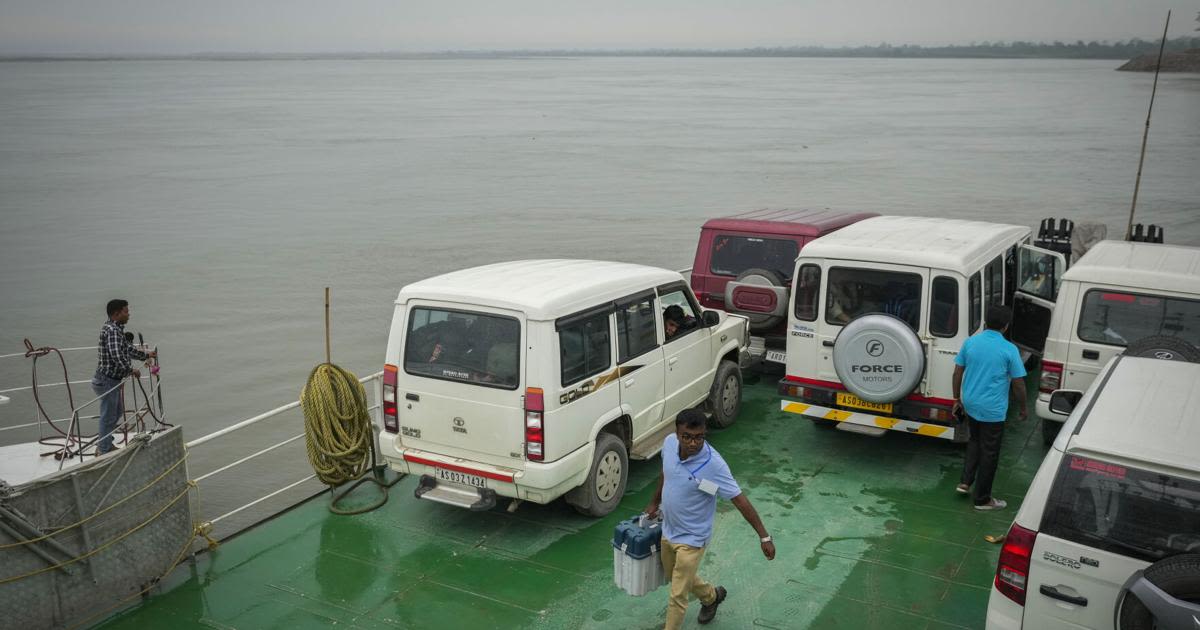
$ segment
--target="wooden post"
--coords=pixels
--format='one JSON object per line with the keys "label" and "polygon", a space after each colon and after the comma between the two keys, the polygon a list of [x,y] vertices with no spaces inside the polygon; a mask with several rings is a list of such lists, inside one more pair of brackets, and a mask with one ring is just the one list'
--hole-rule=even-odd
{"label": "wooden post", "polygon": [[331,364],[330,339],[330,288],[326,286],[325,291],[325,338],[326,364]]}

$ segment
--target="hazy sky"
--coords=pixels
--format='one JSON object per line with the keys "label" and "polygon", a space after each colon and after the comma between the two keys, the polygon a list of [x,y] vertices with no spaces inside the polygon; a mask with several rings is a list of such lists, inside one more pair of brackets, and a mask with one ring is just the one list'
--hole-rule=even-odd
{"label": "hazy sky", "polygon": [[0,53],[108,53],[434,51],[454,49],[506,49],[686,47],[731,48],[758,46],[820,45],[831,46],[888,43],[942,44],[1000,40],[1063,41],[1159,37],[1167,9],[1174,8],[1170,37],[1193,33],[1200,0],[867,0],[127,0],[0,0]]}

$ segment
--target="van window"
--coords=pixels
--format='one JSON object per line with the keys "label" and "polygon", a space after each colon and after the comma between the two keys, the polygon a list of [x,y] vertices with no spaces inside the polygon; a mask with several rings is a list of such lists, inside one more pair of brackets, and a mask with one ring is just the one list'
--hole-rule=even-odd
{"label": "van window", "polygon": [[653,292],[632,302],[619,306],[617,310],[617,327],[619,363],[623,363],[658,347]]}
{"label": "van window", "polygon": [[798,278],[795,284],[795,315],[797,319],[804,321],[816,321],[820,294],[821,270],[818,265],[810,264],[801,265]]}
{"label": "van window", "polygon": [[1064,458],[1050,494],[1040,531],[1049,535],[1119,554],[1152,562],[1170,555],[1193,552],[1200,546],[1200,482],[1067,453]]}
{"label": "van window", "polygon": [[561,384],[565,386],[602,372],[611,366],[611,349],[608,312],[572,323],[559,329]]}
{"label": "van window", "polygon": [[717,235],[714,239],[710,259],[710,272],[719,275],[735,277],[750,268],[766,269],[775,273],[785,280],[791,278],[794,264],[799,252],[799,246],[791,240],[725,235]]}
{"label": "van window", "polygon": [[1020,266],[1019,267],[1021,276],[1020,290],[1024,293],[1051,301],[1055,299],[1059,279],[1055,277],[1056,261],[1053,255],[1034,251],[1027,249],[1020,249]]}
{"label": "van window", "polygon": [[1178,337],[1193,344],[1200,344],[1200,301],[1179,298],[1147,295],[1100,289],[1092,289],[1085,294],[1079,320],[1078,337],[1085,341],[1120,346],[1125,346],[1132,342],[1148,336],[1164,335]]}
{"label": "van window", "polygon": [[893,315],[905,321],[916,331],[919,327],[919,313],[922,284],[921,278],[918,274],[869,269],[834,267],[829,272],[826,321],[831,324],[842,326],[860,315],[871,313],[885,313]]}
{"label": "van window", "polygon": [[968,289],[969,311],[969,329],[968,333],[972,334],[978,330],[982,319],[982,302],[981,275],[978,272],[969,278]]}
{"label": "van window", "polygon": [[937,276],[932,283],[929,330],[932,335],[943,337],[953,337],[957,335],[958,329],[958,290],[957,281],[953,278],[942,276]]}
{"label": "van window", "polygon": [[988,305],[1002,305],[1004,301],[1003,270],[1003,259],[999,256],[987,264],[984,271],[985,279],[985,293]]}
{"label": "van window", "polygon": [[515,390],[519,383],[520,322],[515,318],[474,312],[424,307],[416,307],[410,312],[406,337],[404,365],[406,372],[414,375]]}

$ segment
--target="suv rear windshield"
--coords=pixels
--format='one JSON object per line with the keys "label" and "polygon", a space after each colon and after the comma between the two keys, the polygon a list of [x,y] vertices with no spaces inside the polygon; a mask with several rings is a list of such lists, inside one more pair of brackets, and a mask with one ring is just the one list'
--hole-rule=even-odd
{"label": "suv rear windshield", "polygon": [[1040,530],[1046,534],[1125,556],[1130,556],[1153,562],[1169,555],[1200,552],[1200,482],[1076,455],[1066,454],[1051,492]]}
{"label": "suv rear windshield", "polygon": [[472,312],[423,307],[412,309],[408,319],[404,364],[406,372],[416,375],[515,390],[519,382],[520,323],[516,318]]}
{"label": "suv rear windshield", "polygon": [[869,269],[834,267],[829,272],[826,315],[826,322],[835,325],[843,325],[860,315],[871,313],[887,313],[902,319],[916,331],[919,327],[922,278],[917,274]]}
{"label": "suv rear windshield", "polygon": [[1080,315],[1078,335],[1081,340],[1098,343],[1123,346],[1148,336],[1162,335],[1178,337],[1193,344],[1200,344],[1200,301],[1098,289],[1093,289],[1086,293]]}
{"label": "suv rear windshield", "polygon": [[765,269],[773,272],[786,281],[791,278],[795,261],[799,252],[799,247],[793,240],[724,235],[717,235],[714,239],[710,262],[710,270],[713,274],[727,276],[736,276],[751,268]]}

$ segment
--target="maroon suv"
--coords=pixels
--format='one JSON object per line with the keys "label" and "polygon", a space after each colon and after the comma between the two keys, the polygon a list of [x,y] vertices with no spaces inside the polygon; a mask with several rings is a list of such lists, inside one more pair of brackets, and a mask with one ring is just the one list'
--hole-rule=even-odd
{"label": "maroon suv", "polygon": [[877,213],[852,213],[818,210],[764,209],[710,220],[703,225],[691,274],[691,286],[702,306],[745,315],[750,319],[751,355],[782,364],[785,358],[787,314],[794,263],[802,247],[812,240],[863,219],[873,217]]}

